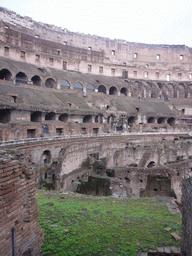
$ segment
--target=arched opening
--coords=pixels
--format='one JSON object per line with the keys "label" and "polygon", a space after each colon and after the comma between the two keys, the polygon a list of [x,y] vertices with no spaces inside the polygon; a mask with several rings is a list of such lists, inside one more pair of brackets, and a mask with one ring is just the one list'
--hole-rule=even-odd
{"label": "arched opening", "polygon": [[42,120],[42,112],[38,111],[34,112],[31,114],[31,121],[34,122],[41,122]]}
{"label": "arched opening", "polygon": [[99,116],[97,116],[99,115],[95,116],[95,123],[98,123],[99,121]]}
{"label": "arched opening", "polygon": [[68,114],[64,113],[66,114],[62,114],[59,116],[59,120],[63,122],[67,122],[68,120]]}
{"label": "arched opening", "polygon": [[8,123],[11,119],[11,113],[10,109],[3,109],[1,110],[0,111],[0,123]]}
{"label": "arched opening", "polygon": [[107,124],[110,124],[111,118],[111,116],[108,116],[107,119]]}
{"label": "arched opening", "polygon": [[170,126],[174,126],[175,124],[175,118],[172,117],[168,119],[167,122]]}
{"label": "arched opening", "polygon": [[122,89],[121,87],[120,93],[123,95],[127,96],[127,88],[123,87]]}
{"label": "arched opening", "polygon": [[84,123],[92,123],[92,116],[90,115],[86,115],[85,117],[84,115],[83,122]]}
{"label": "arched opening", "polygon": [[51,112],[45,115],[45,120],[55,120],[55,116],[56,116],[54,112]]}
{"label": "arched opening", "polygon": [[49,150],[45,150],[42,155],[41,157],[40,164],[41,162],[41,166],[48,166],[51,162],[51,152]]}
{"label": "arched opening", "polygon": [[149,164],[147,166],[147,168],[152,168],[156,166],[155,162],[153,161],[149,162]]}
{"label": "arched opening", "polygon": [[16,83],[20,83],[27,84],[28,83],[28,79],[26,74],[22,72],[19,72],[16,76]]}
{"label": "arched opening", "polygon": [[86,88],[86,91],[95,91],[94,85],[89,83]]}
{"label": "arched opening", "polygon": [[106,87],[104,85],[100,85],[98,88],[98,92],[102,92],[102,93],[106,94]]}
{"label": "arched opening", "polygon": [[117,95],[117,88],[115,86],[111,86],[109,90],[109,95]]}
{"label": "arched opening", "polygon": [[148,119],[148,123],[155,123],[155,118],[153,117],[149,117]]}
{"label": "arched opening", "polygon": [[48,78],[45,83],[45,87],[50,88],[56,88],[56,83],[54,79],[50,78]]}
{"label": "arched opening", "polygon": [[157,122],[158,124],[162,124],[165,123],[165,118],[163,117],[159,117],[161,118],[158,118]]}
{"label": "arched opening", "polygon": [[7,69],[2,69],[0,72],[0,78],[1,80],[5,80],[10,81],[12,76],[11,72]]}
{"label": "arched opening", "polygon": [[41,80],[39,76],[37,75],[36,75],[32,77],[31,80],[33,83],[33,85],[40,86],[41,86]]}
{"label": "arched opening", "polygon": [[155,91],[152,91],[151,94],[151,98],[157,98],[157,95]]}
{"label": "arched opening", "polygon": [[73,87],[74,91],[75,90],[83,91],[83,86],[80,82],[76,82]]}
{"label": "arched opening", "polygon": [[70,89],[70,85],[68,81],[66,80],[62,80],[60,85],[60,89]]}
{"label": "arched opening", "polygon": [[159,89],[162,89],[163,88],[163,84],[161,83],[157,83],[159,87]]}
{"label": "arched opening", "polygon": [[135,117],[133,116],[132,116],[128,118],[128,125],[131,126],[133,125],[135,121]]}

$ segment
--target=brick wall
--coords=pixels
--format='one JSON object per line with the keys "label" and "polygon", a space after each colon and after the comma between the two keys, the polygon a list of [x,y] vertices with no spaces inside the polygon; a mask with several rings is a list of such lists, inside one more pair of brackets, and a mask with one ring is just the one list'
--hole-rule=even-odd
{"label": "brick wall", "polygon": [[188,178],[188,179],[183,180],[182,193],[182,225],[183,239],[181,249],[182,254],[180,255],[187,256],[191,256],[192,254],[192,178]]}
{"label": "brick wall", "polygon": [[1,199],[0,204],[0,255],[8,256],[12,254],[12,228],[16,229],[15,230],[15,239],[16,243],[15,250],[15,255],[19,256],[22,255],[28,255],[35,256],[42,255],[41,247],[43,240],[44,235],[42,230],[39,225],[38,220],[38,211],[36,197],[36,187],[35,180],[36,174],[25,165],[21,161],[16,159],[16,154],[15,156],[7,153],[1,150],[0,155],[0,195]]}

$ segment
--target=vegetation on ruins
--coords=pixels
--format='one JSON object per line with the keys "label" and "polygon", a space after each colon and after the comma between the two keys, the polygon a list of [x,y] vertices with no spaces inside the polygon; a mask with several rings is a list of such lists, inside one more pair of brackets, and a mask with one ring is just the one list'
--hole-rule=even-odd
{"label": "vegetation on ruins", "polygon": [[[72,193],[66,194],[59,194],[58,192],[38,190],[39,222],[44,232],[45,236],[42,248],[44,256],[55,255],[59,256],[90,255],[134,255],[138,252],[148,251],[150,249],[154,249],[161,247],[171,246],[180,247],[180,241],[176,241],[171,235],[172,231],[180,234],[181,230],[181,219],[179,214],[172,214],[164,201],[156,198],[125,198],[103,197],[95,197]],[[171,231],[164,231],[165,227],[170,227]]]}

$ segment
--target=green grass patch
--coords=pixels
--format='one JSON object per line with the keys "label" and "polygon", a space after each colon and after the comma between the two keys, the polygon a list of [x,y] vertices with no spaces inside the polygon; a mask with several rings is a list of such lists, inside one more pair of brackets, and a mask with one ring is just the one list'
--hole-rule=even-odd
{"label": "green grass patch", "polygon": [[[84,255],[88,256],[127,255],[136,255],[137,252],[147,251],[154,248],[168,246],[180,247],[180,242],[174,240],[170,234],[172,232],[181,231],[181,219],[179,214],[174,215],[170,213],[165,203],[154,198],[124,198],[124,199],[109,197],[95,197],[76,194],[66,195],[61,200],[58,192],[50,192],[39,190],[37,199],[39,210],[39,222],[44,232],[45,237],[44,242],[42,247],[44,256],[56,255],[61,256],[77,256]],[[170,226],[172,230],[168,232],[163,229]],[[52,202],[52,207],[46,204]],[[70,232],[66,233],[66,228]]]}

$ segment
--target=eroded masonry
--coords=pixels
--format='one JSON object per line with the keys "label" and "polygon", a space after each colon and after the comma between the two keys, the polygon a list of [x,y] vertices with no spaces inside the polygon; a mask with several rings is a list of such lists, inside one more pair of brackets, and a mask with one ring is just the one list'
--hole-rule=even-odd
{"label": "eroded masonry", "polygon": [[[2,217],[9,220],[4,229],[3,238],[6,246],[0,248],[6,251],[11,241],[11,229],[13,228],[22,235],[22,230],[27,229],[29,241],[24,241],[21,237],[17,251],[18,255],[22,255],[26,252],[30,255],[36,255],[41,253],[40,247],[43,236],[39,227],[35,222],[37,218],[37,211],[35,197],[35,187],[47,186],[62,192],[76,181],[80,182],[91,174],[98,174],[110,182],[109,187],[99,186],[90,193],[98,195],[112,194],[119,197],[150,196],[160,195],[174,197],[180,204],[182,196],[182,181],[191,178],[192,172],[192,49],[184,45],[150,45],[138,43],[132,43],[122,40],[111,40],[107,38],[76,33],[50,25],[36,22],[28,17],[22,17],[15,13],[0,7],[0,123],[1,169],[2,185],[1,190],[5,206]],[[8,200],[14,191],[18,191],[19,204],[24,205],[19,211],[13,210],[17,202]],[[191,243],[185,240],[189,252]],[[190,217],[189,210],[185,216],[186,221]],[[35,236],[34,231],[40,235]],[[36,226],[36,231],[31,227]],[[27,249],[24,245],[28,244]]]}

